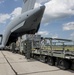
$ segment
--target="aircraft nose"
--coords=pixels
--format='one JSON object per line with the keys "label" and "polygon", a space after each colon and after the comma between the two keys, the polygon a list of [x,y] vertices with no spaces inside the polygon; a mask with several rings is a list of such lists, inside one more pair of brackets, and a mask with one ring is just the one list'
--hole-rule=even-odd
{"label": "aircraft nose", "polygon": [[43,11],[45,8],[44,4],[43,6],[40,7]]}

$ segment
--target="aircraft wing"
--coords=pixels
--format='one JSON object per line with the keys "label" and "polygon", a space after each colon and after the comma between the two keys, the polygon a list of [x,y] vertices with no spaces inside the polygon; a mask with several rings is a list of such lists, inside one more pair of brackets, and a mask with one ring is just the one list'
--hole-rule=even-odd
{"label": "aircraft wing", "polygon": [[34,7],[36,0],[23,0],[23,5],[21,14],[22,13],[23,13],[34,8]]}

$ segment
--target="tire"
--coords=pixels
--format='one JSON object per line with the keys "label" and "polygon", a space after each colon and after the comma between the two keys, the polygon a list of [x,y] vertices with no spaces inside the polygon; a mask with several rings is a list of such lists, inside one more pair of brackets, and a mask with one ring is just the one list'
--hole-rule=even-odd
{"label": "tire", "polygon": [[55,61],[53,57],[48,57],[48,59],[47,63],[52,66],[56,65],[55,64]]}
{"label": "tire", "polygon": [[41,62],[46,63],[47,61],[47,57],[45,56],[41,56],[40,59]]}
{"label": "tire", "polygon": [[59,63],[58,67],[61,69],[66,70],[70,68],[70,65],[68,61],[63,59],[62,59],[58,61],[60,62]]}
{"label": "tire", "polygon": [[45,57],[45,63],[47,63],[48,59],[48,57]]}

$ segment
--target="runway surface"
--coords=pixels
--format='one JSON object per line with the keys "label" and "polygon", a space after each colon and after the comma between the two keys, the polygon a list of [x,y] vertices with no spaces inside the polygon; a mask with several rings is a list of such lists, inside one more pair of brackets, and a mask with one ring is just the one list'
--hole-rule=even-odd
{"label": "runway surface", "polygon": [[74,75],[74,71],[69,70],[65,71],[67,70],[61,70],[58,68],[54,66],[51,66],[47,64],[43,63],[33,59],[27,60],[25,57],[25,56],[18,54],[7,51],[0,51],[0,75]]}

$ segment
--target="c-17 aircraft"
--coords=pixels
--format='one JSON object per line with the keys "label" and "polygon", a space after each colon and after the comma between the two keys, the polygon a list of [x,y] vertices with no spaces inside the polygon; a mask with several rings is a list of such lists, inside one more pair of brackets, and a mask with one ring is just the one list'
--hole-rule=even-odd
{"label": "c-17 aircraft", "polygon": [[16,40],[18,37],[23,35],[24,34],[35,34],[38,30],[39,29],[41,20],[45,9],[45,6],[44,5],[37,8],[34,8],[34,7],[36,0],[23,0],[23,5],[21,14],[12,20],[7,26],[4,30],[4,34],[0,34],[0,48],[4,48],[7,44],[8,45],[13,42],[16,42]]}

